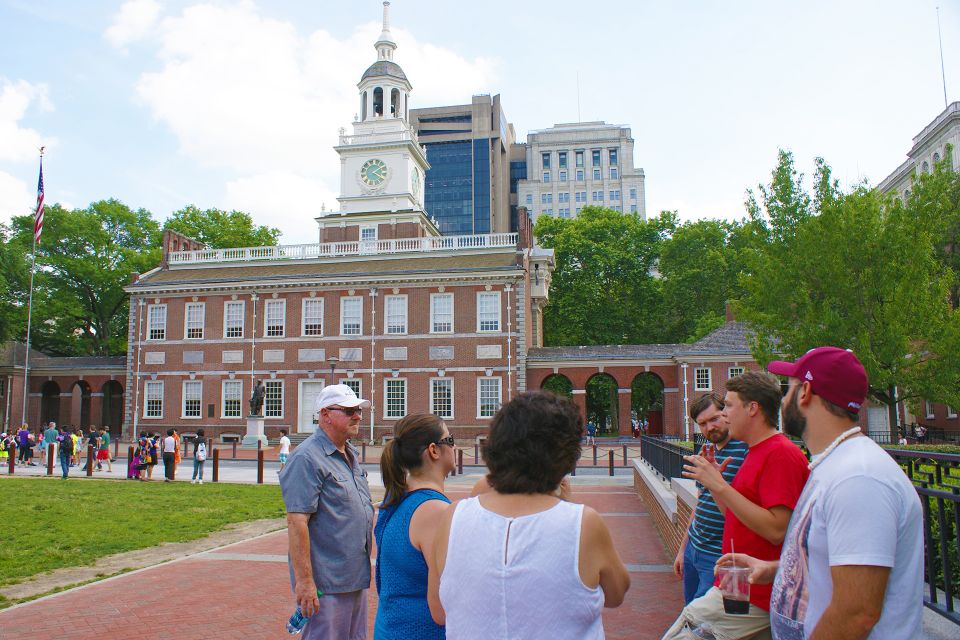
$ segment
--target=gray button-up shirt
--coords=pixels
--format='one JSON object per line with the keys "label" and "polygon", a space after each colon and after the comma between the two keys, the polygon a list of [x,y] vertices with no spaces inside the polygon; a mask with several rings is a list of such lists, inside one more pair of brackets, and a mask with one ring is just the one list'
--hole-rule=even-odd
{"label": "gray button-up shirt", "polygon": [[[279,478],[287,512],[312,514],[308,524],[313,575],[317,586],[323,593],[348,593],[369,587],[371,578],[370,552],[374,512],[366,473],[359,464],[356,449],[348,443],[346,447],[348,455],[341,454],[323,430],[319,428],[315,433],[296,448],[290,456]],[[292,562],[290,567],[291,583],[295,583]]]}

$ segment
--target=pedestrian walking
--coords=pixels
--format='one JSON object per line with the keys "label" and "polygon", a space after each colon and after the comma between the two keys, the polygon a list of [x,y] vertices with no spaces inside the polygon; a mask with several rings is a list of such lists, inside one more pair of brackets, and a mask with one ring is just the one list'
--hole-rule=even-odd
{"label": "pedestrian walking", "polygon": [[177,449],[177,443],[174,436],[175,430],[171,428],[167,430],[167,435],[162,444],[162,453],[164,468],[165,482],[171,482],[175,480]]}
{"label": "pedestrian walking", "polygon": [[281,436],[279,440],[279,458],[280,466],[278,473],[282,472],[287,461],[290,451],[291,442],[287,434],[288,433],[286,429],[281,429]]}
{"label": "pedestrian walking", "polygon": [[193,474],[191,482],[195,484],[203,484],[203,471],[204,465],[207,455],[205,436],[205,432],[202,428],[197,430],[195,441],[195,446],[193,462]]}
{"label": "pedestrian walking", "polygon": [[109,451],[110,439],[110,435],[105,426],[101,426],[98,431],[99,435],[98,439],[97,466],[98,470],[101,469],[101,465],[105,462],[108,468],[108,472],[112,473],[112,463]]}
{"label": "pedestrian walking", "polygon": [[74,440],[69,428],[64,426],[57,437],[57,443],[59,451],[59,461],[62,472],[62,479],[67,479],[68,477],[74,450]]}

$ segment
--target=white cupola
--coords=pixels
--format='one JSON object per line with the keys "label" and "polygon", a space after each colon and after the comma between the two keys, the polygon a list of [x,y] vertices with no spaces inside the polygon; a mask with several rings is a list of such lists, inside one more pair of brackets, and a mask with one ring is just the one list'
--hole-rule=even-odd
{"label": "white cupola", "polygon": [[381,33],[374,45],[377,52],[377,61],[364,72],[358,85],[361,100],[360,121],[364,122],[379,118],[398,118],[408,122],[408,102],[411,86],[400,66],[393,61],[393,56],[397,46],[393,40],[389,25],[389,1],[384,1],[383,6],[383,24]]}

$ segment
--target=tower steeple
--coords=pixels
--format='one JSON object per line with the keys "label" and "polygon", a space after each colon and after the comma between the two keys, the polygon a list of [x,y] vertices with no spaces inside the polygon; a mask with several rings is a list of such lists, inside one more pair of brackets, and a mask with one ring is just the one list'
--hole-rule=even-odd
{"label": "tower steeple", "polygon": [[397,46],[393,40],[390,32],[389,21],[389,11],[390,1],[383,1],[383,20],[381,33],[377,41],[374,45],[378,53],[378,60],[385,60],[389,61],[393,59],[393,53]]}

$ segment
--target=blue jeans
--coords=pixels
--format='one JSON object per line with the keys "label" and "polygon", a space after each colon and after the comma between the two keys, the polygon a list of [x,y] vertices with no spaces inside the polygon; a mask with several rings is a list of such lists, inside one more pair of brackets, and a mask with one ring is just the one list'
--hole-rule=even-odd
{"label": "blue jeans", "polygon": [[59,457],[60,464],[62,472],[62,477],[67,479],[69,472],[71,457],[68,455],[64,455],[61,449],[61,453]]}
{"label": "blue jeans", "polygon": [[203,480],[203,469],[205,461],[200,461],[195,458],[193,462],[194,462],[193,471],[193,479],[198,479]]}
{"label": "blue jeans", "polygon": [[685,605],[705,594],[713,585],[715,577],[713,572],[715,563],[719,559],[719,555],[706,554],[697,550],[689,540],[685,549],[683,560],[683,588]]}

